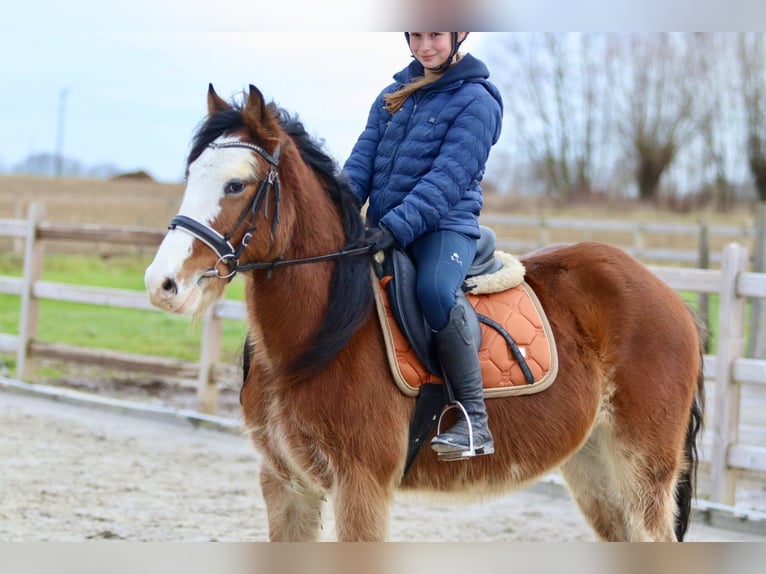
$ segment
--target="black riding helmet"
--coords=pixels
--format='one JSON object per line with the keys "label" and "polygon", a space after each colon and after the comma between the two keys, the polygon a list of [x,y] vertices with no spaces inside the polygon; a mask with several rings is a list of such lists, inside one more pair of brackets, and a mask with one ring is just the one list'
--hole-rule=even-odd
{"label": "black riding helmet", "polygon": [[[461,44],[467,37],[469,33],[467,31],[462,41],[458,40],[459,32],[452,32],[452,49],[450,54],[446,61],[443,64],[436,68],[428,68],[429,70],[434,71],[440,72],[445,70],[451,65],[454,58],[458,51]],[[410,37],[409,32],[404,32],[408,47],[409,47],[410,43]]]}

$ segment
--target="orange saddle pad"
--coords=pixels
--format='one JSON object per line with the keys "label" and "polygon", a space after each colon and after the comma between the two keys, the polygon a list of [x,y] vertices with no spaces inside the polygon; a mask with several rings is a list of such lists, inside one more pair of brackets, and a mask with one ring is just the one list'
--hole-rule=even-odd
{"label": "orange saddle pad", "polygon": [[[468,299],[478,313],[489,317],[504,326],[521,351],[534,378],[534,382],[529,384],[504,339],[494,328],[481,323],[482,339],[479,354],[486,398],[537,393],[545,389],[554,382],[558,369],[558,360],[553,336],[549,323],[535,294],[526,282],[521,281],[518,285],[497,293],[476,295],[468,294]],[[378,314],[386,345],[387,354],[392,373],[399,388],[406,396],[418,396],[421,384],[442,382],[440,378],[426,370],[397,325],[390,308],[384,286],[379,282],[379,288],[375,290]]]}

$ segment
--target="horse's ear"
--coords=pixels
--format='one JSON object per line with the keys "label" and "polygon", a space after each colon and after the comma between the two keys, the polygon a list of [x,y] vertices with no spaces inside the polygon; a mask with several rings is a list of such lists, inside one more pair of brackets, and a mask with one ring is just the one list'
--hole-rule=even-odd
{"label": "horse's ear", "polygon": [[262,122],[266,120],[266,114],[265,110],[266,106],[263,95],[258,88],[251,84],[249,86],[249,92],[245,108],[245,110],[252,120],[258,121]]}
{"label": "horse's ear", "polygon": [[208,115],[212,115],[216,112],[225,109],[230,109],[231,106],[224,100],[217,95],[211,82],[209,86],[207,98],[208,111]]}
{"label": "horse's ear", "polygon": [[247,127],[255,133],[266,139],[276,139],[274,121],[274,116],[270,111],[270,107],[265,102],[263,95],[258,88],[251,84],[249,87],[249,91],[243,114]]}

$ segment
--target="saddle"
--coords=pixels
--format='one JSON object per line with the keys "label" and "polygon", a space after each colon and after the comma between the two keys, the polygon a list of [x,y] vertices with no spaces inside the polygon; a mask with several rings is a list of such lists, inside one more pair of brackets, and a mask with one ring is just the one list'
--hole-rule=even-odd
{"label": "saddle", "polygon": [[[476,316],[481,327],[474,335],[481,343],[479,351],[485,398],[492,398],[535,393],[548,388],[555,380],[558,364],[552,331],[534,292],[523,280],[525,268],[517,258],[496,250],[495,234],[490,228],[482,226],[475,259],[470,268],[462,290],[457,293],[457,303]],[[408,396],[418,397],[410,428],[410,445],[405,471],[409,469],[421,446],[432,430],[447,399],[432,332],[424,318],[415,295],[416,269],[406,252],[395,248],[386,251],[383,257],[375,258],[374,273],[379,286],[376,290],[376,304],[391,371],[400,390]]]}

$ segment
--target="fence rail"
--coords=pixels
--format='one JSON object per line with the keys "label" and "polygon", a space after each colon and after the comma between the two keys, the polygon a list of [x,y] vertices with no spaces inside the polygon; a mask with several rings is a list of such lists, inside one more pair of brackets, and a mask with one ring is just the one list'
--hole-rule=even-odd
{"label": "fence rail", "polygon": [[[618,246],[633,256],[643,261],[681,263],[698,265],[701,261],[720,262],[720,252],[711,247],[711,243],[736,241],[748,246],[752,243],[755,233],[752,226],[712,224],[702,221],[695,223],[661,222],[639,222],[628,220],[579,220],[571,218],[555,218],[551,217],[486,213],[481,216],[481,223],[498,229],[498,246],[503,249],[521,253],[558,242],[555,236],[567,232],[567,236],[576,241],[587,240],[601,240],[604,234],[615,235],[609,242]],[[684,248],[652,246],[652,241],[661,236],[666,243],[668,236],[697,245],[694,249],[688,247]]]}
{"label": "fence rail", "polygon": [[[199,362],[193,362],[72,346],[36,340],[39,303],[42,299],[118,307],[157,312],[148,302],[144,292],[57,283],[40,280],[45,242],[61,240],[87,242],[98,241],[131,242],[149,246],[157,246],[165,232],[141,228],[63,225],[44,222],[44,207],[33,203],[27,220],[0,220],[0,236],[24,240],[24,273],[22,278],[0,277],[0,293],[16,295],[22,299],[18,335],[0,333],[0,352],[17,354],[17,378],[27,381],[34,380],[34,357],[77,362],[128,371],[138,371],[193,380],[197,390],[198,410],[213,414],[216,408],[218,382],[226,378],[237,379],[233,365],[221,363],[222,321],[246,319],[243,302],[221,300],[209,310],[203,321]],[[705,294],[717,294],[719,298],[718,343],[715,353],[704,356],[704,370],[707,383],[713,389],[705,441],[711,452],[704,459],[710,463],[710,498],[715,503],[734,504],[736,472],[743,470],[766,473],[766,447],[740,442],[741,389],[743,385],[766,387],[766,361],[744,358],[745,318],[745,298],[766,298],[766,274],[748,272],[748,250],[740,245],[731,242],[718,255],[721,265],[717,270],[653,266],[648,268],[674,289]]]}

